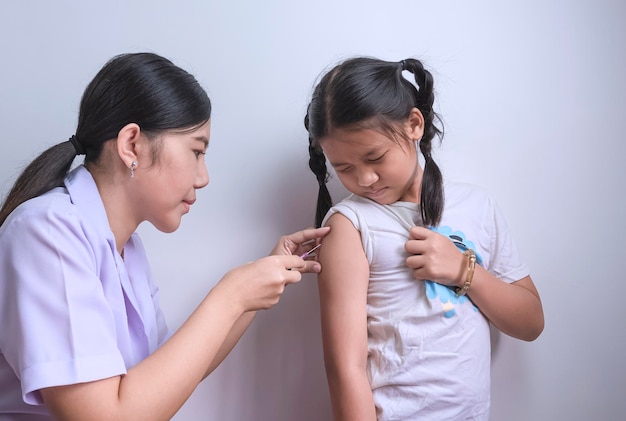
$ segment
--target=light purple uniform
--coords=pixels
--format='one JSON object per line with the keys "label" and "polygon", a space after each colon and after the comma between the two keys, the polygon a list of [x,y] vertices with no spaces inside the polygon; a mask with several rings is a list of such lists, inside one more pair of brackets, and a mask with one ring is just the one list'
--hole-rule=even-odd
{"label": "light purple uniform", "polygon": [[38,390],[45,387],[87,382],[120,375],[155,351],[170,334],[159,306],[158,289],[152,280],[148,262],[139,236],[135,233],[124,247],[124,260],[118,253],[101,198],[92,175],[81,165],[67,176],[64,186],[24,203],[14,211],[0,228],[0,419],[47,419],[47,411]]}

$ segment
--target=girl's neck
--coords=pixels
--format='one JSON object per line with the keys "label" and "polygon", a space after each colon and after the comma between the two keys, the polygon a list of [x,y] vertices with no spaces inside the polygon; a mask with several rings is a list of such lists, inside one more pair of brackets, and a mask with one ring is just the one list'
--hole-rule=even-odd
{"label": "girl's neck", "polygon": [[417,162],[413,175],[410,179],[405,190],[404,194],[400,197],[398,201],[405,202],[410,202],[418,204],[420,203],[421,192],[421,188],[423,175],[423,171],[419,162]]}

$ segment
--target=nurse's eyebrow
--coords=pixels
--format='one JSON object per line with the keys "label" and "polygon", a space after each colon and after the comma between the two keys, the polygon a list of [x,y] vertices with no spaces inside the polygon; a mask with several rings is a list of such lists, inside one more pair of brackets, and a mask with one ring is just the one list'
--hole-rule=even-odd
{"label": "nurse's eyebrow", "polygon": [[193,139],[200,142],[204,143],[205,147],[207,147],[209,143],[208,139],[206,137],[202,136],[195,136]]}

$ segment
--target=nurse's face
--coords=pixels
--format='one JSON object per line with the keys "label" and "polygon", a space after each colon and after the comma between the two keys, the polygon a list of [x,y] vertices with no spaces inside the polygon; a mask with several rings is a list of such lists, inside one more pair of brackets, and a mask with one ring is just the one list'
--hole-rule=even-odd
{"label": "nurse's face", "polygon": [[208,146],[210,135],[210,121],[194,130],[187,132],[169,132],[159,135],[160,149],[157,160],[149,167],[142,171],[141,178],[142,187],[141,198],[141,203],[137,203],[142,220],[148,221],[162,232],[174,232],[179,226],[183,215],[190,211],[190,207],[196,201],[196,190],[205,187],[209,181],[208,171],[204,157]]}

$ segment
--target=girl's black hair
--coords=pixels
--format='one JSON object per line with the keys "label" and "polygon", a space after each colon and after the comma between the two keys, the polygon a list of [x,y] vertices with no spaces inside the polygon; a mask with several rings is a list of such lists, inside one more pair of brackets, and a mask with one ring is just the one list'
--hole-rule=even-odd
{"label": "girl's black hair", "polygon": [[17,206],[56,187],[61,186],[78,152],[85,154],[85,163],[98,161],[105,142],[117,137],[119,131],[129,123],[137,123],[143,132],[154,135],[171,130],[186,130],[202,125],[210,119],[211,103],[206,93],[193,76],[167,59],[152,53],[134,53],[118,55],[109,60],[88,85],[82,97],[76,133],[69,140],[50,147],[29,164],[17,179],[0,209],[0,226]]}
{"label": "girl's black hair", "polygon": [[[425,162],[420,201],[421,214],[425,225],[436,226],[440,222],[444,199],[442,175],[431,154],[433,137],[437,136],[441,139],[444,132],[435,123],[443,123],[433,109],[434,97],[433,79],[431,74],[418,59],[407,59],[400,62],[390,62],[368,57],[355,57],[342,62],[326,73],[315,88],[304,120],[304,124],[309,134],[309,167],[316,176],[319,186],[315,225],[319,227],[325,215],[332,206],[332,200],[326,185],[329,176],[326,165],[326,159],[318,141],[329,134],[332,129],[361,126],[383,130],[391,134],[396,133],[399,125],[405,122],[413,108],[418,108],[424,117],[424,134],[419,143]],[[417,88],[402,75],[405,70],[413,74]]]}

